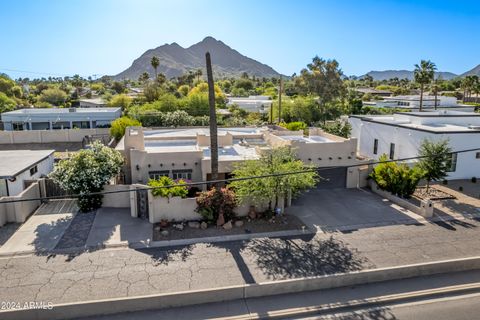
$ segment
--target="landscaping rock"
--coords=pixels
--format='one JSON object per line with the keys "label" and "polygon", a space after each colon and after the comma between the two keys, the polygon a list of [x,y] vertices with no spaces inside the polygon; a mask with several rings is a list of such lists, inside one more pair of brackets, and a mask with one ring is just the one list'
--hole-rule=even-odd
{"label": "landscaping rock", "polygon": [[196,221],[192,221],[188,222],[188,227],[195,229],[199,229],[200,227],[200,223]]}
{"label": "landscaping rock", "polygon": [[185,230],[184,229],[184,225],[181,223],[177,224],[174,224],[173,227],[178,230],[181,231]]}
{"label": "landscaping rock", "polygon": [[231,230],[233,228],[231,219],[230,221],[226,222],[223,226],[223,229],[227,230]]}
{"label": "landscaping rock", "polygon": [[220,213],[217,220],[217,226],[223,226],[225,223],[225,221],[223,213]]}
{"label": "landscaping rock", "polygon": [[204,230],[208,228],[208,224],[206,222],[202,222],[200,225],[200,228]]}
{"label": "landscaping rock", "polygon": [[244,221],[242,220],[237,220],[237,222],[236,220],[234,224],[235,226],[236,227],[242,227],[244,225]]}
{"label": "landscaping rock", "polygon": [[163,230],[162,232],[161,230],[161,234],[163,237],[167,237],[169,234],[169,232],[167,230]]}
{"label": "landscaping rock", "polygon": [[159,226],[155,226],[154,230],[156,231],[160,231],[161,229],[161,227]]}

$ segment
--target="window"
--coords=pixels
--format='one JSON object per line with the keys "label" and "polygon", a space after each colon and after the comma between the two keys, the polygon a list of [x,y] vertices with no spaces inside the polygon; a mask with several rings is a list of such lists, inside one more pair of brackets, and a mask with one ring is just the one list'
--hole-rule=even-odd
{"label": "window", "polygon": [[24,129],[23,123],[12,123],[12,127],[13,131],[23,131]]}
{"label": "window", "polygon": [[476,152],[476,159],[480,159],[480,152]]}
{"label": "window", "polygon": [[192,178],[192,170],[190,169],[184,169],[180,170],[172,170],[172,178],[175,180],[180,179],[184,179],[191,180]]}
{"label": "window", "polygon": [[375,154],[375,156],[378,152],[378,139],[374,139],[374,141],[373,154]]}
{"label": "window", "polygon": [[390,144],[390,148],[389,159],[392,160],[393,160],[395,155],[395,144],[393,143]]}
{"label": "window", "polygon": [[169,176],[169,170],[164,170],[160,171],[149,171],[149,178],[152,179],[158,179],[163,176]]}
{"label": "window", "polygon": [[74,128],[83,129],[90,128],[90,122],[88,121],[73,121],[72,123],[72,127]]}
{"label": "window", "polygon": [[36,173],[38,172],[38,168],[39,167],[35,166],[31,168],[30,169],[30,175],[32,176]]}
{"label": "window", "polygon": [[457,161],[457,153],[453,153],[449,156],[451,156],[447,164],[449,167],[448,172],[454,172],[456,171]]}

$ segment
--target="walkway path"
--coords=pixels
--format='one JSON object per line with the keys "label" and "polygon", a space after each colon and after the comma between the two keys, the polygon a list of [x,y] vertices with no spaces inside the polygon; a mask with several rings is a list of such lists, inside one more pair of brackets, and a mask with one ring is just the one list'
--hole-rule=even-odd
{"label": "walkway path", "polygon": [[360,229],[346,233],[321,233],[309,238],[265,239],[208,244],[198,244],[182,247],[143,249],[108,249],[74,255],[31,256],[0,258],[0,301],[42,301],[55,303],[140,295],[217,287],[325,274],[370,268],[390,266],[480,255],[479,221],[465,220],[412,225],[399,225]]}

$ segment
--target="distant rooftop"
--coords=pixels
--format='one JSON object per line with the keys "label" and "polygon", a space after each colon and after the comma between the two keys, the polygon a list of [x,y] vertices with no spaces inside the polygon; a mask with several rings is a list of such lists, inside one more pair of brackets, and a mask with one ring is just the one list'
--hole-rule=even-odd
{"label": "distant rooftop", "polygon": [[100,108],[36,108],[20,109],[3,113],[3,115],[24,115],[45,114],[53,114],[76,113],[103,113],[118,112],[122,108],[105,108]]}
{"label": "distant rooftop", "polygon": [[22,172],[28,169],[46,158],[55,152],[55,150],[10,150],[6,151],[0,151],[0,179],[9,179],[13,178]]}

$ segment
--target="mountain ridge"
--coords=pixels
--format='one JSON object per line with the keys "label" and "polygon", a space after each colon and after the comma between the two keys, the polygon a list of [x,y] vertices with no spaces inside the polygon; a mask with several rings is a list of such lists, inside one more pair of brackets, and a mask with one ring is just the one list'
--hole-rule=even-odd
{"label": "mountain ridge", "polygon": [[124,79],[129,79],[136,80],[144,72],[149,73],[150,77],[154,76],[155,72],[150,62],[153,56],[157,56],[160,61],[158,68],[158,73],[163,73],[168,78],[177,77],[189,71],[194,71],[201,69],[204,75],[206,74],[205,67],[205,53],[209,51],[212,57],[213,71],[215,76],[220,77],[240,77],[245,72],[251,76],[262,77],[275,77],[281,75],[269,66],[249,57],[243,55],[223,42],[207,35],[203,40],[188,47],[184,48],[175,42],[168,44],[168,43],[146,51],[139,57],[135,59],[130,67],[116,75],[112,77],[117,80]]}
{"label": "mountain ridge", "polygon": [[[363,77],[369,74],[375,80],[388,80],[396,77],[399,79],[406,79],[413,80],[414,76],[414,71],[408,70],[373,70],[360,77]],[[459,76],[451,72],[443,72],[439,71],[435,73],[435,77],[441,77],[446,80],[449,80]]]}

